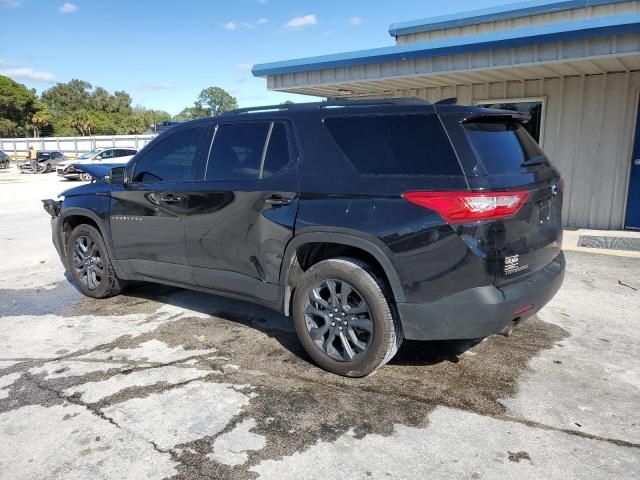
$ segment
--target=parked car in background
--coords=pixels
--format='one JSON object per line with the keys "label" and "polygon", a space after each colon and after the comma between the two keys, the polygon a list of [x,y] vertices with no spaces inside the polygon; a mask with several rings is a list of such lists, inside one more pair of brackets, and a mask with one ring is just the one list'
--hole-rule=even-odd
{"label": "parked car in background", "polygon": [[109,148],[99,148],[83,153],[75,160],[68,160],[57,165],[57,174],[68,179],[81,179],[87,181],[91,180],[91,175],[83,171],[81,165],[104,164],[125,165],[137,151],[136,149],[127,147],[111,147]]}
{"label": "parked car in background", "polygon": [[169,128],[170,128],[181,123],[182,122],[176,121],[170,121],[166,120],[168,121],[163,121],[157,124],[151,125],[150,128],[144,133],[151,134],[161,133]]}
{"label": "parked car in background", "polygon": [[52,215],[53,243],[81,293],[97,299],[117,295],[127,281],[148,281],[210,292],[258,303],[291,316],[302,345],[313,360],[332,373],[354,377],[367,375],[393,358],[403,339],[422,340],[478,339],[511,329],[540,310],[555,294],[563,283],[565,260],[561,249],[563,181],[558,171],[523,126],[530,117],[516,112],[468,106],[431,104],[417,99],[383,99],[340,101],[244,109],[182,124],[159,135],[124,167],[113,168],[103,181],[66,190],[61,201],[45,200],[45,208]]}
{"label": "parked car in background", "polygon": [[10,157],[5,152],[0,150],[0,168],[4,169],[9,168],[10,164]]}
{"label": "parked car in background", "polygon": [[[62,152],[55,150],[37,151],[38,173],[47,173],[55,170],[57,166],[60,162],[64,162],[66,158]],[[31,163],[29,159],[25,159],[18,162],[18,167],[21,173],[33,173]]]}

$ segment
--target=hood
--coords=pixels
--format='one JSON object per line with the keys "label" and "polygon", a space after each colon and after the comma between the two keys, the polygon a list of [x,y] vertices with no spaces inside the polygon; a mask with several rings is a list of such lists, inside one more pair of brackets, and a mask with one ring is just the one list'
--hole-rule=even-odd
{"label": "hood", "polygon": [[98,181],[96,182],[86,183],[66,190],[60,193],[59,196],[64,197],[71,197],[80,195],[93,194],[108,194],[112,191],[122,187],[123,186],[109,184],[103,181]]}
{"label": "hood", "polygon": [[97,164],[81,163],[72,163],[71,165],[77,170],[90,174],[96,181],[104,181],[104,177],[108,175],[111,169],[115,167],[122,167],[126,165],[126,163],[101,163]]}

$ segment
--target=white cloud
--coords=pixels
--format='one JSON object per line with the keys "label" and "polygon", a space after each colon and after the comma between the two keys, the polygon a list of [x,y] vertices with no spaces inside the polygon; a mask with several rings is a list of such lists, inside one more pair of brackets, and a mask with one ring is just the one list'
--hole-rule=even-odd
{"label": "white cloud", "polygon": [[268,19],[263,17],[259,19],[255,22],[251,22],[243,21],[238,23],[234,21],[230,21],[224,24],[223,27],[224,28],[231,31],[234,31],[240,28],[253,29],[254,27],[268,23]]}
{"label": "white cloud", "polygon": [[288,21],[285,25],[286,28],[292,30],[298,30],[308,26],[315,25],[317,24],[317,20],[315,14],[310,14],[308,15],[296,17]]}
{"label": "white cloud", "polygon": [[223,29],[224,28],[231,31],[237,30],[238,26],[235,22],[231,21],[229,21],[223,25]]}
{"label": "white cloud", "polygon": [[20,7],[23,3],[23,0],[0,0],[0,4],[2,7],[9,8],[16,8]]}
{"label": "white cloud", "polygon": [[363,18],[356,16],[355,17],[351,17],[348,21],[351,26],[357,26],[362,24],[363,22]]}
{"label": "white cloud", "polygon": [[236,70],[243,72],[248,72],[252,69],[253,65],[254,64],[248,63],[240,63],[235,66]]}
{"label": "white cloud", "polygon": [[62,13],[73,13],[77,11],[78,9],[77,5],[73,4],[74,3],[65,2],[58,10]]}
{"label": "white cloud", "polygon": [[28,67],[21,68],[10,68],[0,69],[0,75],[7,76],[16,80],[29,80],[43,82],[48,83],[52,83],[54,79],[54,75],[48,72],[38,71],[32,68]]}

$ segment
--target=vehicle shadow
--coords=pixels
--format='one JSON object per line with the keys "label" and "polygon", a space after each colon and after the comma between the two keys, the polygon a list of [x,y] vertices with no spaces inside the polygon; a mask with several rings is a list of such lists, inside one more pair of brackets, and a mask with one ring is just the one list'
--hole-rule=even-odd
{"label": "vehicle shadow", "polygon": [[[121,296],[160,302],[212,316],[231,322],[254,328],[280,343],[280,345],[299,358],[307,362],[313,362],[299,342],[292,320],[273,310],[246,301],[227,298],[211,294],[170,287],[140,283],[129,286]],[[395,357],[389,363],[393,365],[422,366],[435,365],[444,362],[457,363],[461,355],[478,344],[482,340],[422,341],[413,341],[405,340]]]}

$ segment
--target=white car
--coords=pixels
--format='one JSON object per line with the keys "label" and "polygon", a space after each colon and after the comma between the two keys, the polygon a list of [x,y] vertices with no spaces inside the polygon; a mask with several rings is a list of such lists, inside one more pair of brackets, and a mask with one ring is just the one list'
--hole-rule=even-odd
{"label": "white car", "polygon": [[75,167],[84,164],[111,164],[124,165],[137,153],[136,149],[125,147],[112,147],[108,148],[100,148],[89,151],[82,154],[75,160],[67,160],[58,164],[56,168],[58,175],[68,179],[80,179],[88,181],[92,179],[90,174],[81,171]]}

